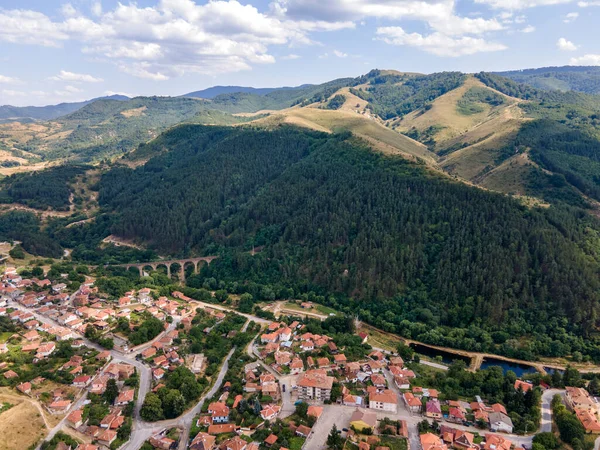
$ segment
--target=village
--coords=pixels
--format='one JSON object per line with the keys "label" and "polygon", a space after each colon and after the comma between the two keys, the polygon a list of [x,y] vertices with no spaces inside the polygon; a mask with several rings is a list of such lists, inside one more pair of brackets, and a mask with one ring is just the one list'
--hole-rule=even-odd
{"label": "village", "polygon": [[[14,327],[2,333],[0,345],[0,384],[40,403],[46,414],[56,417],[57,425],[49,429],[44,441],[62,450],[133,449],[253,450],[262,449],[285,450],[343,448],[366,450],[531,449],[534,434],[552,432],[552,400],[558,394],[567,409],[577,417],[586,434],[600,434],[598,401],[581,386],[555,387],[540,379],[503,378],[504,389],[490,401],[483,395],[453,395],[435,387],[433,381],[453,368],[436,374],[431,367],[419,363],[418,358],[370,346],[368,333],[352,329],[351,321],[336,315],[321,322],[307,314],[281,314],[276,321],[234,311],[232,307],[195,300],[178,291],[160,296],[150,287],[128,292],[117,299],[101,293],[90,276],[72,293],[65,284],[40,277],[22,277],[15,268],[7,268],[2,276],[0,319],[4,327]],[[302,302],[300,309],[312,307]]]}

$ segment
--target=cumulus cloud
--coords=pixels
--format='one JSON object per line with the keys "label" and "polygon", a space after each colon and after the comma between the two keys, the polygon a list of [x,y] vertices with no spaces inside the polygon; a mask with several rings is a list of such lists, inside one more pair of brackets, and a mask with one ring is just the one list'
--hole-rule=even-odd
{"label": "cumulus cloud", "polygon": [[349,55],[346,53],[342,52],[338,50],[334,50],[333,53],[336,57],[341,58],[345,58]]}
{"label": "cumulus cloud", "polygon": [[496,9],[514,10],[518,10],[540,6],[558,5],[559,4],[571,3],[574,0],[475,0],[475,3],[484,4]]}
{"label": "cumulus cloud", "polygon": [[582,1],[578,2],[578,6],[582,8],[597,6],[600,6],[600,1],[596,0],[592,0],[594,1]]}
{"label": "cumulus cloud", "polygon": [[579,17],[579,13],[577,12],[571,12],[566,15],[563,20],[564,23],[570,23],[574,21]]}
{"label": "cumulus cloud", "polygon": [[63,88],[64,89],[54,91],[55,94],[62,97],[63,96],[70,96],[79,93],[83,92],[83,90],[79,88],[72,86],[68,85]]}
{"label": "cumulus cloud", "polygon": [[[206,0],[201,4],[192,0],[155,0],[151,6],[141,6],[134,2],[119,2],[111,9],[105,9],[99,0],[88,2],[87,15],[67,2],[61,7],[62,19],[55,21],[40,12],[21,10],[0,10],[0,41],[51,46],[60,46],[68,40],[75,40],[82,43],[82,51],[91,57],[111,62],[121,71],[140,78],[162,81],[188,73],[212,75],[251,69],[255,64],[270,64],[276,62],[270,50],[274,46],[289,47],[318,44],[312,40],[311,33],[351,29],[370,18],[398,21],[421,21],[433,31],[430,35],[421,37],[427,41],[438,40],[456,48],[472,43],[475,47],[471,52],[466,47],[458,53],[500,50],[504,45],[487,42],[483,35],[507,29],[503,19],[478,17],[460,17],[455,11],[457,0],[272,0],[264,11],[241,0]],[[544,0],[521,0],[521,3],[544,2]],[[490,4],[498,0],[476,0]],[[433,52],[428,46],[420,45],[424,50]],[[85,81],[69,79],[63,81]]]}
{"label": "cumulus cloud", "polygon": [[86,82],[93,83],[102,82],[103,80],[102,78],[98,78],[88,74],[83,74],[77,73],[61,70],[58,75],[51,77],[50,76],[50,80],[56,81],[79,82]]}
{"label": "cumulus cloud", "polygon": [[583,56],[571,58],[570,63],[571,65],[594,66],[600,66],[600,54],[587,54]]}
{"label": "cumulus cloud", "polygon": [[299,55],[295,54],[289,54],[284,56],[280,59],[287,60],[295,60],[301,58]]}
{"label": "cumulus cloud", "polygon": [[22,91],[13,90],[9,89],[5,89],[1,91],[0,92],[3,95],[1,96],[14,97],[22,97],[26,95],[26,93]]}
{"label": "cumulus cloud", "polygon": [[2,75],[0,75],[0,83],[9,84],[19,84],[20,82],[20,80],[16,78]]}
{"label": "cumulus cloud", "polygon": [[562,51],[576,51],[578,47],[572,42],[564,38],[560,38],[557,42],[557,48]]}
{"label": "cumulus cloud", "polygon": [[529,25],[527,26],[521,30],[519,30],[523,33],[531,33],[535,31],[537,29],[533,26],[531,25]]}
{"label": "cumulus cloud", "polygon": [[507,47],[502,44],[489,42],[481,38],[477,38],[465,36],[457,38],[449,36],[436,32],[429,35],[424,35],[417,33],[408,33],[400,27],[381,27],[377,29],[378,39],[392,45],[415,47],[438,56],[459,57],[459,56],[470,55],[481,52],[489,52],[505,50]]}

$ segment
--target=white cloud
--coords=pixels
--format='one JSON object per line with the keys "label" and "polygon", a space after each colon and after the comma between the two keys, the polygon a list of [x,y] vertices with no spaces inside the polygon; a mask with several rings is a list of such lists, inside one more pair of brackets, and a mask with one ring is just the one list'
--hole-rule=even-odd
{"label": "white cloud", "polygon": [[594,0],[592,1],[582,1],[578,2],[578,6],[582,8],[597,6],[600,6],[600,1]]}
{"label": "white cloud", "polygon": [[342,52],[338,50],[334,50],[333,53],[336,57],[341,58],[345,58],[349,55],[346,53]]}
{"label": "white cloud", "polygon": [[62,31],[60,25],[51,21],[46,15],[35,11],[27,10],[4,10],[0,9],[0,41],[4,41],[19,44],[32,44],[46,46],[57,46],[59,42],[68,39],[68,35]]}
{"label": "white cloud", "polygon": [[405,46],[403,45],[419,48],[429,53],[439,56],[455,57],[474,54],[481,52],[490,52],[504,50],[508,48],[502,44],[490,42],[483,39],[464,36],[459,38],[456,38],[436,32],[426,36],[416,33],[407,33],[400,27],[381,27],[376,30],[380,40],[392,45]]}
{"label": "white cloud", "polygon": [[529,25],[524,28],[520,30],[523,33],[531,33],[535,31],[537,29],[534,26],[530,25]]}
{"label": "white cloud", "polygon": [[16,78],[2,75],[0,75],[0,83],[9,84],[20,84],[20,80]]}
{"label": "white cloud", "polygon": [[92,13],[96,16],[101,16],[102,12],[102,5],[100,1],[97,1],[93,3],[91,9]]}
{"label": "white cloud", "polygon": [[103,95],[106,96],[115,96],[117,95],[124,96],[132,98],[136,96],[133,94],[122,92],[117,92],[109,90],[107,91],[105,91]]}
{"label": "white cloud", "polygon": [[14,90],[6,89],[1,91],[0,92],[3,96],[12,97],[22,97],[26,95],[26,92]]}
{"label": "white cloud", "polygon": [[103,80],[102,78],[98,78],[88,74],[82,74],[61,70],[59,74],[50,78],[50,80],[56,81],[79,82],[88,82],[93,83],[102,82]]}
{"label": "white cloud", "polygon": [[564,23],[570,23],[574,21],[579,17],[579,13],[577,12],[571,12],[566,15],[563,20]]}
{"label": "white cloud", "polygon": [[61,9],[61,13],[66,17],[73,17],[77,15],[77,11],[70,2],[62,5]]}
{"label": "white cloud", "polygon": [[570,3],[574,0],[475,0],[475,3],[484,4],[496,9],[514,10],[518,10],[540,6],[545,6]]}
{"label": "white cloud", "polygon": [[583,56],[571,58],[570,63],[571,65],[594,66],[600,66],[600,54],[587,54]]}
{"label": "white cloud", "polygon": [[557,42],[557,48],[562,51],[576,51],[578,47],[572,42],[566,39],[561,37]]}
{"label": "white cloud", "polygon": [[299,55],[295,54],[290,54],[282,57],[281,59],[286,60],[295,60],[301,58]]}

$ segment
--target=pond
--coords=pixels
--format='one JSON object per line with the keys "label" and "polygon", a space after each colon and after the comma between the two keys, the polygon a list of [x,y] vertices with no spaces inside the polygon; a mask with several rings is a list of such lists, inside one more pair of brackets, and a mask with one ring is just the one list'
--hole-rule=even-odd
{"label": "pond", "polygon": [[534,373],[537,371],[534,367],[524,364],[515,363],[502,360],[494,358],[484,358],[484,359],[481,365],[481,369],[485,369],[490,367],[497,366],[501,367],[504,374],[510,370],[512,371],[519,377],[526,373]]}
{"label": "pond", "polygon": [[445,364],[450,364],[456,360],[460,360],[465,361],[468,366],[470,363],[470,358],[452,353],[447,351],[439,350],[430,347],[425,345],[412,343],[410,347],[414,349],[416,353],[425,356],[429,358],[434,359],[438,356],[442,356],[442,362]]}

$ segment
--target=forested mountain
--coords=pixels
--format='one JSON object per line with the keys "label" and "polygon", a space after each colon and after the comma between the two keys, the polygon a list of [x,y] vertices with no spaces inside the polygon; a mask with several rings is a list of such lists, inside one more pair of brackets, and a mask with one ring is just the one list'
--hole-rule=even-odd
{"label": "forested mountain", "polygon": [[43,120],[49,120],[57,118],[64,115],[69,114],[85,106],[98,100],[113,100],[124,101],[130,98],[122,95],[113,95],[111,96],[101,97],[82,102],[68,103],[64,103],[39,107],[32,106],[22,107],[18,107],[7,105],[0,106],[0,122],[7,119],[12,120],[26,119]]}
{"label": "forested mountain", "polygon": [[[285,127],[272,131],[247,128],[237,129],[184,125],[167,132],[155,145],[169,144],[170,150],[136,169],[116,168],[104,174],[98,186],[102,213],[95,222],[67,228],[53,228],[53,237],[67,247],[74,248],[73,258],[95,261],[99,240],[111,233],[149,245],[164,254],[222,254],[205,275],[228,281],[251,282],[334,296],[327,301],[382,327],[434,343],[489,350],[496,345],[487,333],[501,330],[513,336],[547,336],[536,341],[525,339],[511,353],[531,357],[541,353],[550,354],[550,343],[558,338],[595,355],[595,340],[585,344],[578,336],[590,336],[597,324],[599,282],[598,277],[598,222],[582,211],[565,208],[529,209],[502,195],[479,190],[434,174],[423,166],[376,153],[349,134],[330,135]],[[264,249],[254,257],[247,253],[255,245]],[[479,341],[474,334],[488,336],[490,342]]]}
{"label": "forested mountain", "polygon": [[498,75],[511,79],[518,82],[527,84],[538,89],[567,91],[571,90],[591,94],[600,94],[600,67],[590,66],[565,66],[563,67],[550,67],[502,72],[497,72]]}
{"label": "forested mountain", "polygon": [[248,93],[258,95],[265,95],[277,90],[294,90],[309,87],[309,85],[302,85],[304,86],[294,87],[270,88],[258,88],[239,86],[215,86],[205,89],[188,93],[182,96],[186,97],[190,97],[208,99],[212,99],[218,95],[238,93]]}
{"label": "forested mountain", "polygon": [[[160,255],[180,256],[210,254],[221,256],[196,279],[197,284],[213,278],[240,291],[276,292],[285,297],[303,293],[378,326],[426,342],[528,358],[544,355],[563,356],[577,350],[600,361],[600,341],[597,332],[600,303],[600,225],[597,218],[600,199],[600,97],[579,92],[545,91],[489,72],[470,75],[453,72],[425,75],[375,70],[361,77],[259,95],[255,93],[220,94],[209,100],[186,98],[138,98],[125,102],[98,101],[54,122],[70,132],[61,140],[86,156],[123,153],[127,147],[138,146],[116,163],[98,167],[58,166],[34,175],[15,175],[4,180],[0,195],[1,201],[57,210],[74,207],[73,214],[44,221],[22,212],[2,216],[0,238],[24,240],[24,248],[43,255],[58,255],[61,248],[70,249],[73,260],[97,264],[142,260]],[[106,247],[101,242],[110,235],[130,241],[144,250]],[[267,109],[282,110],[253,117],[229,115],[236,112],[254,112]],[[252,123],[234,127],[198,125],[204,123],[237,123],[253,119]],[[145,136],[149,130],[158,133],[182,120],[190,123],[174,126],[153,140]],[[88,145],[100,136],[110,136],[102,150]],[[46,152],[70,151],[47,143]],[[71,195],[90,206],[85,208],[72,204]]]}

